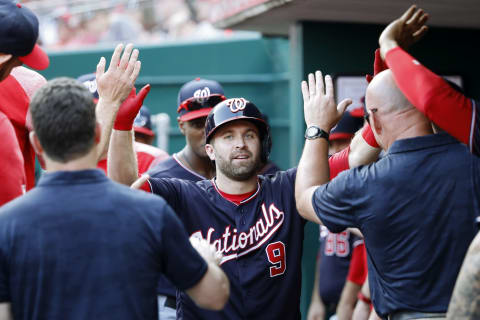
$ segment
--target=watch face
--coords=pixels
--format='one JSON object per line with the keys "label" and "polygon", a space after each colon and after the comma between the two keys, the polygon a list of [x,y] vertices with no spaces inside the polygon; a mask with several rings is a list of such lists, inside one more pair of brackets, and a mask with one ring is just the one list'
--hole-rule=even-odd
{"label": "watch face", "polygon": [[309,127],[307,130],[306,136],[307,135],[309,137],[313,137],[317,135],[319,133],[319,129],[316,127]]}

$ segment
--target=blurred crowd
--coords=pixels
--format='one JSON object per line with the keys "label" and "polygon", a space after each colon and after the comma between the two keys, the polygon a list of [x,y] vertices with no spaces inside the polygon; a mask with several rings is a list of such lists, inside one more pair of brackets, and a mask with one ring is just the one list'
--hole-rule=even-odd
{"label": "blurred crowd", "polygon": [[242,33],[214,28],[211,22],[211,11],[218,1],[212,0],[102,0],[97,1],[89,0],[56,0],[52,1],[38,0],[32,1],[26,0],[21,3],[26,3],[38,15],[40,22],[40,30],[39,41],[45,48],[53,50],[78,49],[93,46],[109,46],[121,42],[134,42],[138,44],[155,44],[175,40],[202,40],[216,38],[231,37]]}

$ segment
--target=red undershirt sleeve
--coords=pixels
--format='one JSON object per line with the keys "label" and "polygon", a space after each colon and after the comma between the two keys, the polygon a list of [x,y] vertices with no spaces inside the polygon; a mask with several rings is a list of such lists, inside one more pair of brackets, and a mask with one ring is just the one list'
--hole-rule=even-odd
{"label": "red undershirt sleeve", "polygon": [[409,101],[432,121],[464,144],[471,145],[472,129],[472,101],[461,93],[454,89],[444,80],[439,76],[430,71],[402,49],[399,46],[387,52],[386,57],[386,63],[392,71],[397,85]]}
{"label": "red undershirt sleeve", "polygon": [[361,286],[364,282],[366,278],[367,274],[366,259],[365,245],[363,243],[358,245],[353,249],[347,280],[357,284]]}
{"label": "red undershirt sleeve", "polygon": [[348,156],[350,151],[350,146],[341,151],[334,154],[329,158],[330,178],[330,180],[336,177],[342,171],[350,169],[348,160]]}

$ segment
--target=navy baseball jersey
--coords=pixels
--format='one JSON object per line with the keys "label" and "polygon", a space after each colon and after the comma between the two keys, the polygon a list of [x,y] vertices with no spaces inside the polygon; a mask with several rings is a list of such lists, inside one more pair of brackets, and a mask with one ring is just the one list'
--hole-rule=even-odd
{"label": "navy baseball jersey", "polygon": [[0,208],[0,302],[11,302],[14,319],[56,320],[95,319],[158,319],[156,287],[160,273],[166,274],[178,288],[187,289],[198,283],[208,269],[206,263],[190,245],[186,231],[173,211],[161,198],[133,190],[109,180],[100,170],[46,173],[42,176],[38,186],[25,195]]}
{"label": "navy baseball jersey", "polygon": [[[158,178],[177,178],[196,182],[197,181],[205,180],[205,178],[184,166],[177,158],[176,153],[171,156],[158,164],[148,172],[151,177]],[[176,297],[176,289],[165,276],[161,276],[158,287],[158,294],[162,295],[166,295],[172,297]]]}
{"label": "navy baseball jersey", "polygon": [[182,292],[177,295],[177,318],[185,319],[300,319],[301,259],[302,254],[304,221],[297,212],[294,195],[295,168],[272,176],[259,176],[257,191],[238,205],[224,198],[216,187],[214,179],[195,182],[177,179],[161,179],[151,178],[149,181],[152,192],[162,196],[175,210],[184,224],[189,235],[205,238],[217,248],[224,256],[221,263],[222,268],[228,276],[231,284],[231,292],[229,301],[223,310],[218,312],[208,311],[199,308]]}
{"label": "navy baseball jersey", "polygon": [[355,247],[363,243],[363,239],[358,237],[346,230],[339,233],[332,233],[324,226],[320,226],[320,242],[319,253],[320,257],[319,270],[319,289],[320,296],[324,304],[338,304],[349,270],[351,258]]}
{"label": "navy baseball jersey", "polygon": [[176,154],[172,155],[152,168],[148,172],[149,176],[155,178],[176,178],[193,181],[198,181],[205,180],[206,178],[191,170],[183,165],[178,159]]}

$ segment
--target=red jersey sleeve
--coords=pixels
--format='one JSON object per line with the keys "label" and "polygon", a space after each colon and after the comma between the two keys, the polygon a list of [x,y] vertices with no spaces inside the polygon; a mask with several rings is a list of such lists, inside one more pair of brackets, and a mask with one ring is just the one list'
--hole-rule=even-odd
{"label": "red jersey sleeve", "polygon": [[0,194],[0,206],[23,194],[24,192],[26,182],[23,157],[17,140],[14,128],[6,116],[0,112],[0,159],[3,163],[0,163],[0,179],[1,183]]}
{"label": "red jersey sleeve", "polygon": [[350,146],[341,151],[334,154],[329,158],[330,178],[331,179],[335,178],[342,171],[350,169],[348,160],[348,156],[350,151]]}
{"label": "red jersey sleeve", "polygon": [[444,80],[439,76],[430,71],[402,49],[399,46],[387,52],[386,57],[386,61],[389,67],[392,71],[396,82],[399,88],[410,102],[436,124],[441,128],[462,142],[468,145],[472,148],[474,132],[474,121],[475,117],[474,106],[471,100],[453,88]]}
{"label": "red jersey sleeve", "polygon": [[347,280],[352,282],[361,286],[366,279],[367,275],[367,267],[366,252],[364,242],[354,247],[352,254]]}

